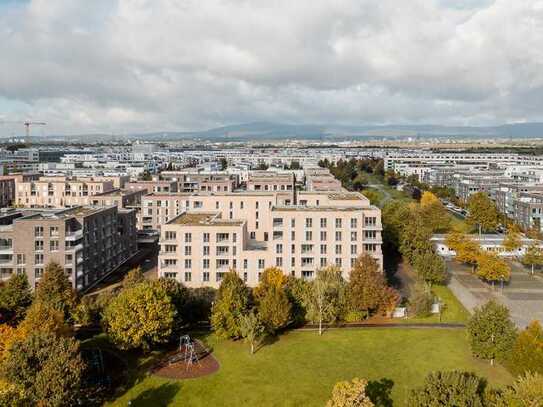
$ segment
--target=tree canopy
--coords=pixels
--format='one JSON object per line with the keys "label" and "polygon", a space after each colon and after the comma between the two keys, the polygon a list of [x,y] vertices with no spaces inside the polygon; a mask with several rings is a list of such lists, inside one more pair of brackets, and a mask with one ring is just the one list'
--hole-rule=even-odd
{"label": "tree canopy", "polygon": [[481,252],[477,257],[477,275],[484,280],[495,282],[496,281],[507,281],[510,279],[511,269],[507,263],[496,254],[489,252]]}
{"label": "tree canopy", "polygon": [[543,251],[535,240],[526,250],[525,254],[521,259],[522,264],[526,265],[531,267],[531,272],[533,275],[535,267],[539,267],[543,265]]}
{"label": "tree canopy", "polygon": [[45,303],[62,312],[67,319],[75,307],[76,303],[76,296],[71,283],[63,268],[57,263],[51,262],[46,266],[45,271],[40,281],[36,290],[36,301]]}
{"label": "tree canopy", "polygon": [[467,220],[470,224],[477,225],[479,229],[479,233],[490,230],[494,230],[498,223],[498,213],[495,204],[490,199],[486,193],[482,192],[478,192],[471,196],[468,201],[468,215]]}
{"label": "tree canopy", "polygon": [[335,384],[332,393],[331,399],[327,402],[326,407],[372,407],[375,405],[366,394],[366,389],[368,382],[364,379],[355,378],[350,381],[341,381]]}
{"label": "tree canopy", "polygon": [[518,375],[530,372],[543,374],[543,329],[539,321],[533,321],[522,331],[520,332],[512,349],[510,363],[512,370]]}
{"label": "tree canopy", "polygon": [[26,274],[22,273],[23,274],[13,274],[7,282],[0,287],[0,321],[4,320],[14,325],[20,322],[24,317],[28,308],[31,304],[33,298]]}

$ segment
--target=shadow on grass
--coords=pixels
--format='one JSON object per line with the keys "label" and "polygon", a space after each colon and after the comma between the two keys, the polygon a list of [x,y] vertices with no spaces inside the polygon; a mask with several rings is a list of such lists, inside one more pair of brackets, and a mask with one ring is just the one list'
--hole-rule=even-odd
{"label": "shadow on grass", "polygon": [[141,393],[128,404],[132,407],[157,407],[170,406],[176,395],[181,389],[181,383],[166,383],[154,388],[148,389]]}
{"label": "shadow on grass", "polygon": [[269,346],[275,343],[279,340],[279,335],[265,335],[255,347],[255,354],[259,352],[263,347]]}
{"label": "shadow on grass", "polygon": [[393,402],[391,398],[391,393],[394,383],[391,379],[384,378],[380,380],[369,381],[366,387],[366,394],[374,404],[378,407],[393,407]]}

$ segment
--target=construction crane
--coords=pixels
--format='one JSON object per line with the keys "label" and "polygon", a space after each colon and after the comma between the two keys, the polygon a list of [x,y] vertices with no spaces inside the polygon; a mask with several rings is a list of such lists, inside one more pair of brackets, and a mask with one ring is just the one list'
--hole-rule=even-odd
{"label": "construction crane", "polygon": [[26,121],[22,122],[18,121],[4,121],[0,120],[0,123],[4,124],[23,124],[25,127],[26,138],[28,139],[30,134],[30,126],[38,125],[42,126],[47,124],[44,122],[40,122]]}

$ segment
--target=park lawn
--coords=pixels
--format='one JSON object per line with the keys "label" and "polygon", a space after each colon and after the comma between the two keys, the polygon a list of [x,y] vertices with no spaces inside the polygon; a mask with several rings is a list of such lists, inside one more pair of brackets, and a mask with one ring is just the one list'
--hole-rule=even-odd
{"label": "park lawn", "polygon": [[403,319],[394,320],[405,324],[414,323],[459,323],[466,324],[471,314],[460,302],[447,286],[437,285],[433,285],[431,290],[435,296],[440,298],[441,302],[445,304],[445,307],[440,320],[438,314],[423,318],[416,317]]}
{"label": "park lawn", "polygon": [[388,380],[392,382],[391,396],[395,405],[402,405],[410,389],[421,384],[425,376],[433,370],[468,370],[487,377],[492,385],[501,386],[511,382],[511,377],[502,366],[492,367],[486,362],[476,360],[470,355],[465,329],[370,328],[366,329],[338,329],[327,331],[321,338],[315,331],[291,331],[277,338],[275,342],[264,346],[254,355],[249,354],[247,344],[223,340],[216,341],[214,336],[204,337],[221,366],[219,371],[207,377],[179,381],[164,379],[151,375],[145,376],[124,394],[108,406],[126,406],[130,400],[132,406],[274,406],[323,406],[329,397],[334,384],[338,381],[359,377],[374,381]]}

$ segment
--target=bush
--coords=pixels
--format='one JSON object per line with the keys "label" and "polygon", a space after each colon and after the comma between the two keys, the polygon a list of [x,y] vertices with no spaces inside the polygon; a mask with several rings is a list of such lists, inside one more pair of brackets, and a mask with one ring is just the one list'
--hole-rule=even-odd
{"label": "bush", "polygon": [[453,407],[484,407],[485,398],[486,380],[475,375],[476,374],[465,372],[454,371],[450,372],[434,372],[430,374],[425,378],[423,386],[411,391],[407,404],[410,407],[446,406]]}
{"label": "bush", "polygon": [[332,393],[332,398],[327,402],[326,407],[373,407],[374,404],[366,394],[367,381],[363,379],[355,378],[351,381],[342,381],[335,384]]}
{"label": "bush", "polygon": [[344,321],[350,323],[355,322],[359,322],[367,318],[368,316],[367,312],[361,311],[350,310],[348,311],[347,311],[344,317]]}

